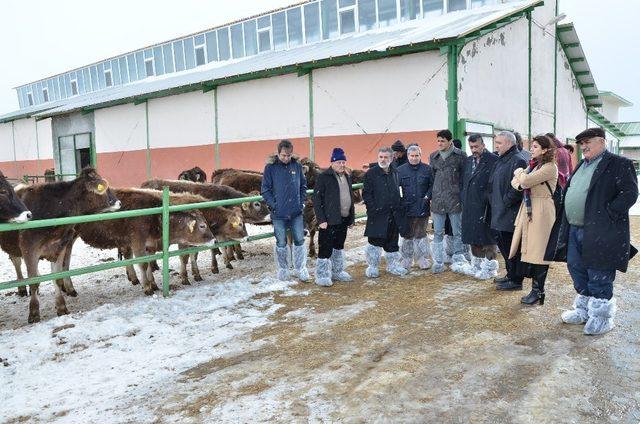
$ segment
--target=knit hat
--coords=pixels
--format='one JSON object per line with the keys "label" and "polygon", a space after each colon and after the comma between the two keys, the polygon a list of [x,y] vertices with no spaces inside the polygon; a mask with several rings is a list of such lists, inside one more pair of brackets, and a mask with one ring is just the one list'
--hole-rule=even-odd
{"label": "knit hat", "polygon": [[400,140],[398,140],[392,144],[391,149],[396,152],[406,152],[405,146],[403,144]]}
{"label": "knit hat", "polygon": [[581,132],[581,133],[576,136],[576,143],[580,144],[581,143],[586,140],[591,138],[596,137],[606,138],[605,131],[601,128],[596,127],[594,128],[590,128]]}
{"label": "knit hat", "polygon": [[341,160],[346,161],[347,159],[345,154],[342,148],[338,147],[334,148],[332,153],[330,162],[333,162]]}

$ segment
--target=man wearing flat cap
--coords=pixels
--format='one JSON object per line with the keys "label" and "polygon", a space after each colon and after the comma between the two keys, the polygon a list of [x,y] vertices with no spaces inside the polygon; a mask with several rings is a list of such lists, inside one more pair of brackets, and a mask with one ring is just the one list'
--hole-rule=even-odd
{"label": "man wearing flat cap", "polygon": [[397,140],[392,144],[391,148],[393,152],[393,160],[392,164],[396,169],[401,166],[407,163],[407,156],[406,149],[404,145],[401,140]]}
{"label": "man wearing flat cap", "polygon": [[[576,136],[576,143],[580,145],[583,158],[568,181],[563,206],[562,222],[554,256],[556,260],[566,260],[577,294],[572,309],[561,314],[563,322],[570,324],[585,324],[584,333],[591,335],[606,333],[613,328],[616,309],[616,301],[613,294],[613,287],[616,271],[626,272],[629,259],[637,252],[630,244],[629,210],[636,202],[638,195],[637,177],[632,161],[607,151],[604,131],[600,128],[589,128]],[[559,251],[566,247],[566,258]]]}

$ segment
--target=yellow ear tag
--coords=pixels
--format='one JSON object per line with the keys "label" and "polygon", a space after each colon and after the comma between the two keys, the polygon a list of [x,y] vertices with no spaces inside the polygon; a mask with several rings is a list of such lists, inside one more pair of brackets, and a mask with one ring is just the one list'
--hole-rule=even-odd
{"label": "yellow ear tag", "polygon": [[98,194],[104,194],[106,191],[106,186],[100,183],[97,186],[97,190]]}
{"label": "yellow ear tag", "polygon": [[193,233],[196,222],[194,219],[193,221],[191,221],[188,225],[188,227],[191,233]]}
{"label": "yellow ear tag", "polygon": [[236,221],[235,220],[232,224],[232,225],[233,228],[237,228],[241,225]]}

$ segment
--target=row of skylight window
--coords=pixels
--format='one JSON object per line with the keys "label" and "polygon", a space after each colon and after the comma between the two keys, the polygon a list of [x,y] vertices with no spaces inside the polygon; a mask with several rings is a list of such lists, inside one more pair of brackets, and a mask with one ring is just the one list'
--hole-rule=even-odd
{"label": "row of skylight window", "polygon": [[204,65],[210,62],[241,58],[266,52],[282,50],[350,34],[388,26],[401,22],[489,4],[499,3],[505,0],[318,0],[174,41],[137,51],[71,72],[17,88],[20,109],[129,83],[153,76],[182,71]]}

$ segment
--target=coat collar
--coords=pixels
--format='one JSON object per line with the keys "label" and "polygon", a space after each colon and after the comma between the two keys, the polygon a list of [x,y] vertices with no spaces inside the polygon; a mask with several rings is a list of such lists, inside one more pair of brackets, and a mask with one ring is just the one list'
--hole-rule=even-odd
{"label": "coat collar", "polygon": [[[614,156],[607,150],[605,150],[601,157],[601,159],[597,166],[591,179],[588,191],[590,191],[601,176],[611,160]],[[572,173],[567,183],[567,186],[565,190],[568,189],[575,174],[580,168],[584,163],[584,159],[578,163],[578,165]]]}
{"label": "coat collar", "polygon": [[[282,164],[278,158],[278,154],[272,154],[267,157],[265,161],[266,164]],[[299,160],[299,156],[293,154],[290,163],[296,162]]]}
{"label": "coat collar", "polygon": [[[460,155],[462,155],[462,150],[454,146],[452,151],[450,155],[448,156],[450,157],[455,154]],[[435,157],[439,157],[442,158],[440,150],[437,150],[436,153]],[[444,161],[444,158],[443,159]]]}

